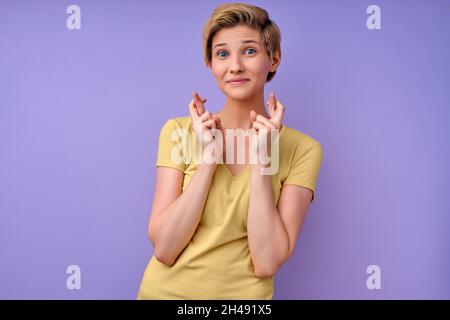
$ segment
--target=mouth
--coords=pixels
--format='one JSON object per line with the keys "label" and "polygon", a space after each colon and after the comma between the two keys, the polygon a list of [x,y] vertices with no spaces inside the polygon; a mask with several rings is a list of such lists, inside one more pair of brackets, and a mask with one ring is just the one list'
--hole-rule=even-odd
{"label": "mouth", "polygon": [[249,79],[240,79],[238,80],[228,81],[227,83],[231,84],[232,85],[240,85],[245,83],[249,81]]}

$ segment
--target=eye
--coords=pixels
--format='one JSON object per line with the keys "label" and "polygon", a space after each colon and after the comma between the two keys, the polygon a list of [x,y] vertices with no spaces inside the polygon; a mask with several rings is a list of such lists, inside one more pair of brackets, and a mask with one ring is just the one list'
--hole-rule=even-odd
{"label": "eye", "polygon": [[[225,55],[221,55],[223,54],[227,54],[227,51],[223,50],[216,52],[216,56],[218,56],[220,58],[224,58],[227,56]],[[250,55],[254,55],[256,52],[256,50],[252,48],[248,48],[244,51],[247,52],[249,49],[251,53]]]}
{"label": "eye", "polygon": [[255,54],[256,52],[256,50],[252,48],[247,48],[246,51],[248,50],[252,50]]}
{"label": "eye", "polygon": [[216,53],[216,57],[217,56],[221,58],[224,58],[224,56],[220,54],[222,53],[226,53],[226,51],[219,51]]}

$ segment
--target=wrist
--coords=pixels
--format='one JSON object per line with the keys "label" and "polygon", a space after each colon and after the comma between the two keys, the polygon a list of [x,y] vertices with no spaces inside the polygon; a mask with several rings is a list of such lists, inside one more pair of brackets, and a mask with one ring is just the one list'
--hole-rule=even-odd
{"label": "wrist", "polygon": [[210,164],[206,163],[202,163],[198,165],[198,169],[201,170],[210,171],[214,171],[216,169],[217,165],[217,163],[212,163]]}

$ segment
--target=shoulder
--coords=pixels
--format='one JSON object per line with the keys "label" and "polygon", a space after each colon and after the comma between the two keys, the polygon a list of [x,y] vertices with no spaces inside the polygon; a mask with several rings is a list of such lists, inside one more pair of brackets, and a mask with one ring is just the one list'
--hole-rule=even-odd
{"label": "shoulder", "polygon": [[315,138],[305,133],[294,128],[288,127],[284,125],[284,130],[283,135],[281,140],[284,146],[285,147],[293,152],[296,151],[306,151],[307,149],[314,148],[321,149],[321,143]]}
{"label": "shoulder", "polygon": [[188,131],[190,131],[192,126],[190,115],[185,117],[175,117],[167,119],[163,124],[161,128],[161,133],[166,133],[166,134],[174,130],[180,129]]}
{"label": "shoulder", "polygon": [[175,127],[184,128],[189,128],[191,125],[191,118],[190,116],[187,116],[183,117],[177,117],[169,118],[165,121],[164,125],[177,126]]}
{"label": "shoulder", "polygon": [[173,120],[179,127],[187,129],[191,127],[191,117],[189,116],[186,116],[182,117],[178,117],[172,118],[169,120]]}

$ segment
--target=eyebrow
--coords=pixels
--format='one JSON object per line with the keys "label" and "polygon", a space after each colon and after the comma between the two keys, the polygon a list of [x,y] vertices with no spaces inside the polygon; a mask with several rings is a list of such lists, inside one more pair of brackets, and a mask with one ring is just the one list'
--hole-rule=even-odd
{"label": "eyebrow", "polygon": [[[259,45],[260,45],[260,43],[254,40],[244,40],[240,43],[255,43]],[[225,43],[219,43],[213,46],[215,47],[211,48],[213,49],[219,46],[223,46],[227,44]]]}

